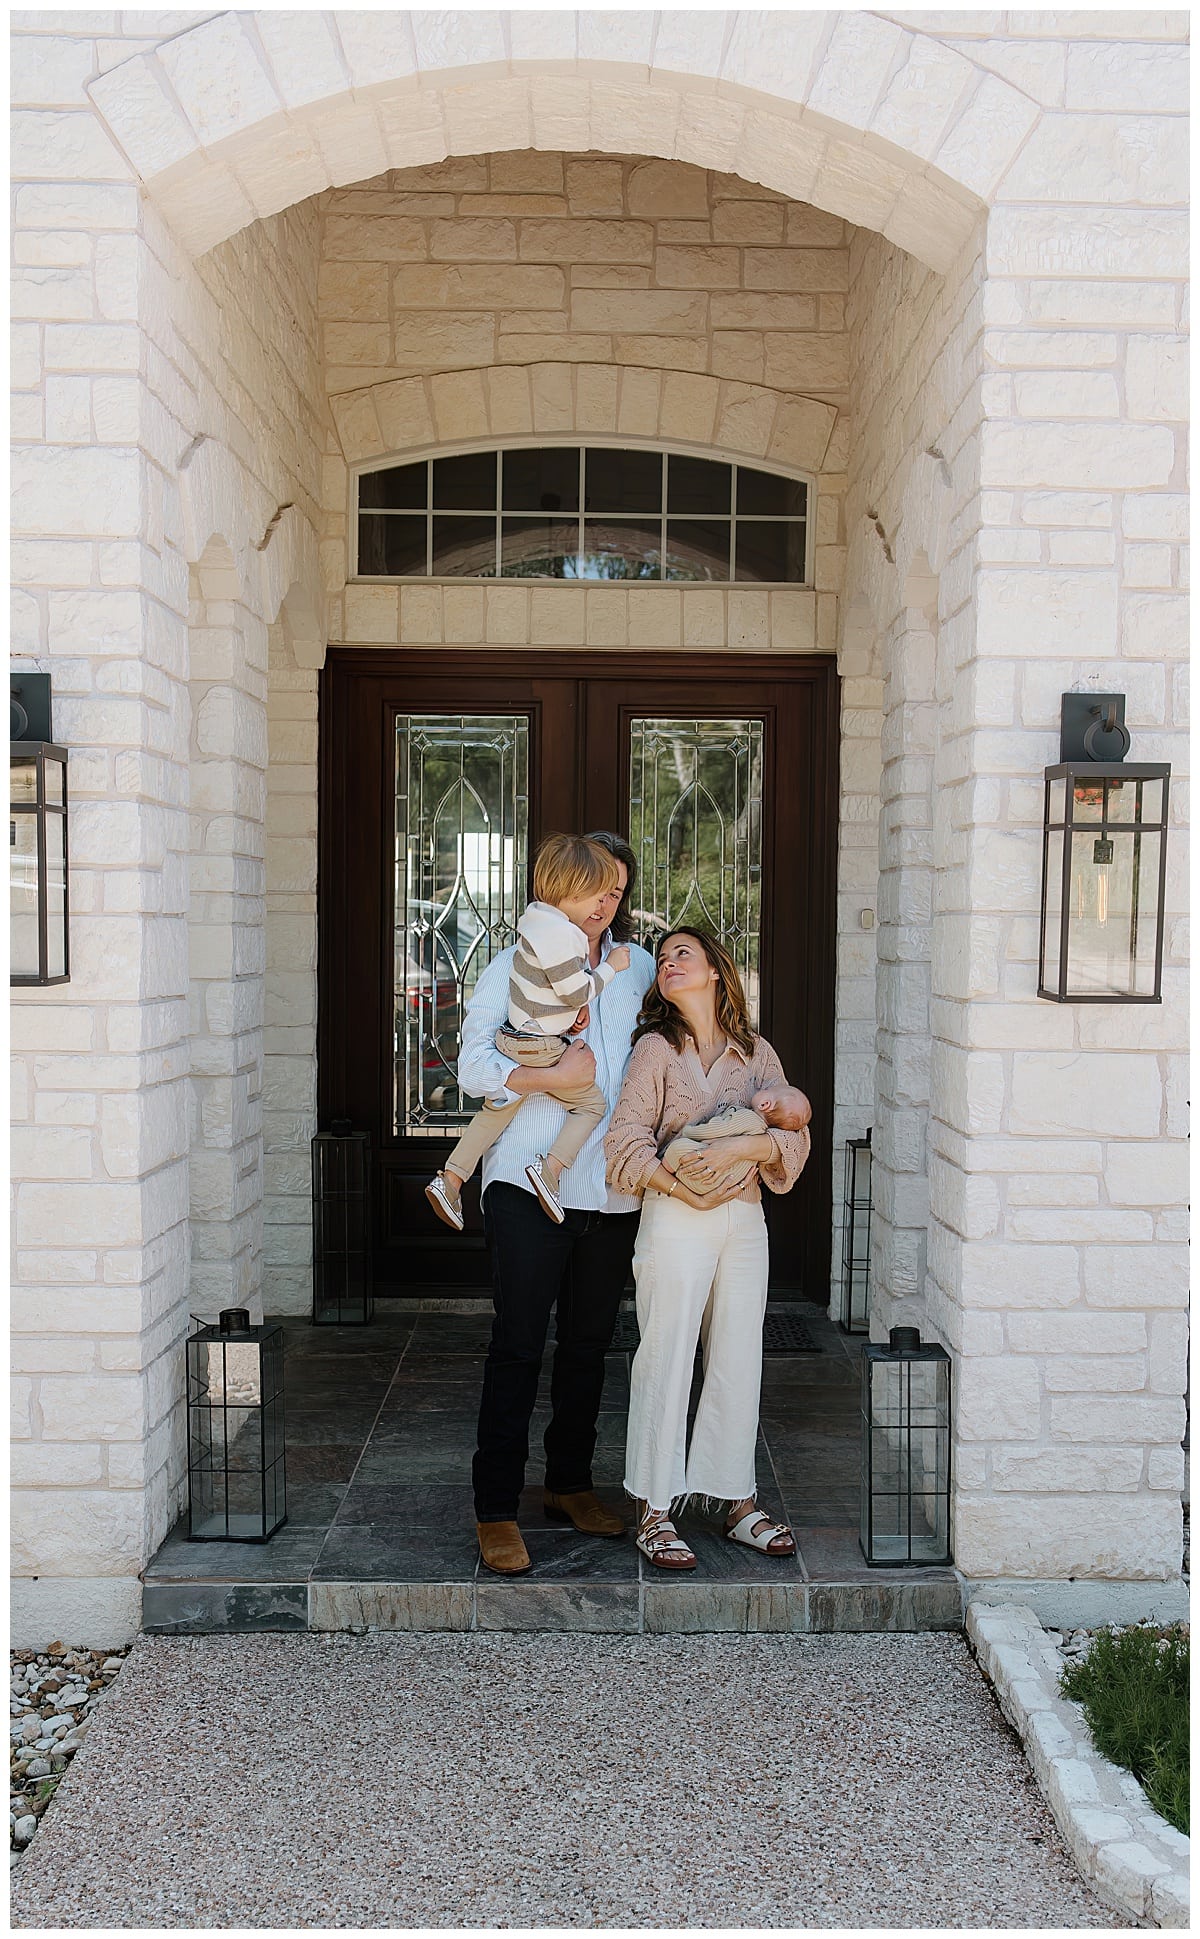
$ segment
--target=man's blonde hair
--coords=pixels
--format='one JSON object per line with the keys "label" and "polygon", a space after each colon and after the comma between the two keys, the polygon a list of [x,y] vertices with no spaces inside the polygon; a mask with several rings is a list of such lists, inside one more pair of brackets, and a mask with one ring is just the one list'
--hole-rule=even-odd
{"label": "man's blonde hair", "polygon": [[601,845],[583,836],[556,834],[543,839],[535,856],[533,878],[533,893],[536,900],[556,906],[567,900],[577,900],[593,894],[600,895],[618,886],[620,877],[616,859]]}

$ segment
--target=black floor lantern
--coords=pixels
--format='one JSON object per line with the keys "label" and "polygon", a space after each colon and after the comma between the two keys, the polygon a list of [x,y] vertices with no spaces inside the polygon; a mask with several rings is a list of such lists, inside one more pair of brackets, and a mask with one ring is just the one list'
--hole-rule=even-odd
{"label": "black floor lantern", "polygon": [[284,1335],[279,1323],[251,1324],[248,1311],[234,1307],[221,1312],[215,1324],[198,1321],[187,1341],[189,1540],[265,1542],[286,1520],[285,1435],[283,1388]]}
{"label": "black floor lantern", "polygon": [[868,1342],[861,1350],[862,1442],[861,1548],[869,1566],[949,1565],[950,1560],[951,1361],[940,1343],[923,1343],[916,1327],[892,1327],[887,1343]]}
{"label": "black floor lantern", "polygon": [[373,1276],[370,1192],[371,1151],[367,1133],[354,1130],[349,1120],[334,1120],[329,1131],[317,1133],[312,1140],[313,1261],[313,1324],[366,1324],[373,1317]]}
{"label": "black floor lantern", "polygon": [[872,1213],[872,1165],[871,1132],[869,1128],[864,1138],[846,1140],[842,1239],[842,1280],[839,1322],[842,1331],[848,1334],[863,1334],[869,1330],[871,1217]]}

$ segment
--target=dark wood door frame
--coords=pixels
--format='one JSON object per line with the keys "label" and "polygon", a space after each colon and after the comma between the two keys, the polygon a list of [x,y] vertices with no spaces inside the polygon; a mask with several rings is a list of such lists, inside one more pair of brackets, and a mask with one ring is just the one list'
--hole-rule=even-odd
{"label": "dark wood door frame", "polygon": [[[623,825],[628,756],[621,724],[635,713],[680,710],[681,681],[697,714],[743,710],[751,688],[756,711],[766,689],[775,787],[800,790],[791,816],[799,851],[773,855],[773,815],[764,814],[763,961],[798,964],[793,997],[782,988],[764,990],[764,1031],[773,1034],[769,1006],[796,1003],[787,1031],[797,1044],[792,1075],[814,1098],[813,1152],[806,1181],[805,1295],[824,1303],[828,1293],[831,1226],[839,684],[832,655],[592,653],[517,648],[502,651],[334,648],[329,651],[320,690],[318,1095],[321,1126],[340,1115],[370,1128],[375,1145],[391,1144],[391,910],[381,863],[391,836],[394,714],[405,711],[407,686],[421,712],[529,711],[531,718],[531,845],[548,827]],[[468,1290],[479,1281],[478,1239],[448,1236],[423,1242],[400,1283],[379,1288],[401,1296],[427,1290],[431,1282]],[[808,689],[803,709],[786,706],[786,695],[798,685]],[[806,884],[804,900],[788,893],[788,881]],[[385,1053],[372,1061],[361,1048],[373,1042]],[[431,1170],[443,1147],[427,1140]]]}

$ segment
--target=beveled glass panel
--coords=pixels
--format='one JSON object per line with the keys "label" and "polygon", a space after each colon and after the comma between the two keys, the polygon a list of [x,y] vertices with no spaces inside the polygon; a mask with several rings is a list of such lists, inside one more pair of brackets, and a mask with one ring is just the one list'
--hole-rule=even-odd
{"label": "beveled glass panel", "polygon": [[456,1071],[463,1014],[478,977],[494,955],[514,941],[516,920],[523,906],[527,864],[529,727],[527,715],[405,715],[396,722],[396,779],[394,941],[395,1039],[394,1125],[398,1136],[453,1136],[475,1104],[460,1093]]}
{"label": "beveled glass panel", "polygon": [[672,927],[684,924],[713,932],[732,953],[744,980],[752,1019],[758,1023],[761,944],[763,722],[747,717],[715,720],[644,718],[632,720],[630,759],[630,839],[638,858],[639,938],[650,951]]}

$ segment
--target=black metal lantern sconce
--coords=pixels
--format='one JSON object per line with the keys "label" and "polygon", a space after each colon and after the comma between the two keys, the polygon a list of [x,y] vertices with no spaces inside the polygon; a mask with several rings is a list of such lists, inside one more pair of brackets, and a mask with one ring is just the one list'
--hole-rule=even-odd
{"label": "black metal lantern sconce", "polygon": [[253,1325],[245,1308],[223,1309],[214,1325],[198,1320],[186,1343],[189,1524],[189,1539],[263,1543],[286,1522],[285,1428],[283,1392],[284,1337],[279,1323]]}
{"label": "black metal lantern sconce", "polygon": [[871,1132],[868,1128],[865,1137],[846,1141],[842,1239],[842,1281],[839,1326],[846,1334],[862,1334],[869,1330],[870,1304],[870,1258],[872,1203],[872,1161]]}
{"label": "black metal lantern sconce", "polygon": [[67,982],[70,978],[67,826],[67,751],[52,740],[50,675],[19,673],[10,675],[10,985],[19,987],[44,986]]}
{"label": "black metal lantern sconce", "polygon": [[922,1341],[917,1327],[893,1326],[886,1343],[869,1342],[861,1350],[862,1469],[860,1545],[868,1566],[950,1565],[951,1362],[943,1346]]}
{"label": "black metal lantern sconce", "polygon": [[1046,769],[1038,996],[1054,1001],[1089,1003],[1156,1003],[1161,1001],[1170,765],[1126,762],[1131,740],[1124,718],[1124,695],[1063,694],[1060,762]]}

